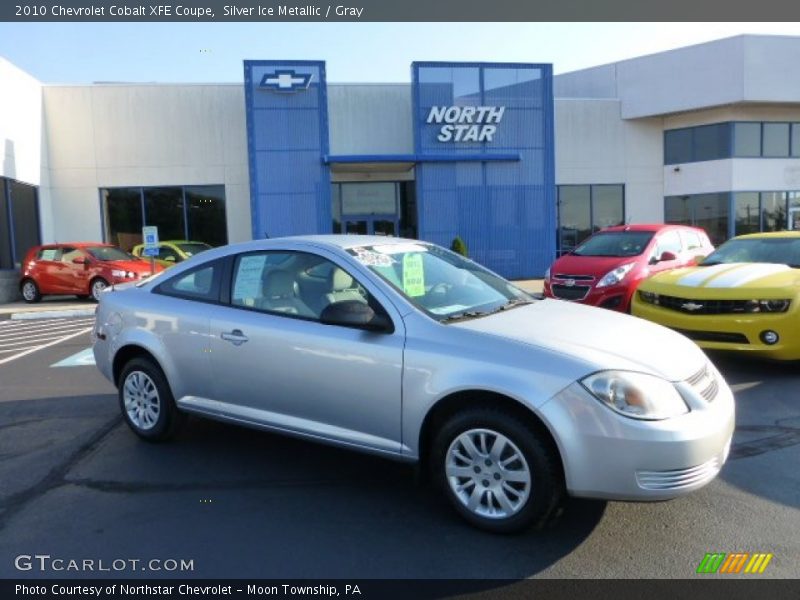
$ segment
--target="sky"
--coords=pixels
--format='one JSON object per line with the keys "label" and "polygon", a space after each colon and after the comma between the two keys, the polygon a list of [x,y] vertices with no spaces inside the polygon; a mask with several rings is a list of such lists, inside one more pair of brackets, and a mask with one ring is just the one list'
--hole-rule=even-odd
{"label": "sky", "polygon": [[744,33],[800,36],[800,23],[0,23],[0,55],[44,83],[137,82],[242,82],[243,59],[315,59],[327,62],[327,77],[329,82],[409,82],[412,60],[531,62],[552,63],[557,74]]}

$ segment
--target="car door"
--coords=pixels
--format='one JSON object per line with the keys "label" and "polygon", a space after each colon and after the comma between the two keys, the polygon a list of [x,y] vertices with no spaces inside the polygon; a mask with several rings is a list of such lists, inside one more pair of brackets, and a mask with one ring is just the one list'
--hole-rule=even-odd
{"label": "car door", "polygon": [[42,293],[57,293],[61,291],[59,276],[61,265],[62,248],[58,247],[48,247],[40,250],[37,256],[35,270],[32,274]]}
{"label": "car door", "polygon": [[[65,247],[60,260],[60,268],[58,272],[59,285],[60,289],[63,293],[85,294],[88,293],[90,273],[89,267],[91,262],[90,257],[81,248]],[[85,261],[79,264],[74,262],[76,259]]]}
{"label": "car door", "polygon": [[[216,399],[222,403],[221,411],[232,417],[285,430],[392,453],[401,452],[401,388],[404,330],[403,321],[379,289],[364,287],[364,301],[387,315],[394,324],[393,332],[378,332],[350,327],[323,324],[319,319],[324,303],[320,299],[301,295],[297,279],[304,274],[312,273],[331,258],[308,252],[262,251],[238,255],[233,262],[229,304],[215,311],[211,319],[211,358]],[[336,263],[346,270],[349,266]]]}

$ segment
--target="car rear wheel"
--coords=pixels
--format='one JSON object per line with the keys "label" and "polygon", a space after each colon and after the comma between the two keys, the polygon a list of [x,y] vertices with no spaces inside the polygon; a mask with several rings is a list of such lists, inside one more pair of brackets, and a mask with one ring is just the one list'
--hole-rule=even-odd
{"label": "car rear wheel", "polygon": [[97,278],[92,281],[91,286],[91,296],[94,301],[99,302],[100,298],[100,295],[109,285],[107,281],[101,278]]}
{"label": "car rear wheel", "polygon": [[172,393],[161,369],[151,359],[140,357],[131,360],[126,364],[120,375],[118,392],[121,411],[128,426],[140,437],[149,441],[162,441],[171,438],[177,430],[183,417],[176,407]]}
{"label": "car rear wheel", "polygon": [[20,290],[24,301],[28,303],[35,303],[41,301],[41,294],[37,284],[33,280],[27,279],[21,284]]}
{"label": "car rear wheel", "polygon": [[458,413],[442,426],[432,446],[431,464],[435,481],[461,516],[475,526],[495,533],[509,533],[518,532],[533,526],[540,527],[545,524],[560,502],[563,492],[560,463],[553,449],[542,439],[543,434],[511,414],[493,409],[481,408]]}

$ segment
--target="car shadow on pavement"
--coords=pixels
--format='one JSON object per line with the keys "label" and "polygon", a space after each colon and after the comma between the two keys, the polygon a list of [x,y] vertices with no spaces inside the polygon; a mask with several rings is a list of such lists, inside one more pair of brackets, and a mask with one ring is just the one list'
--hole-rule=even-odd
{"label": "car shadow on pavement", "polygon": [[[786,362],[759,360],[748,356],[725,353],[709,353],[709,356],[719,369],[734,392],[737,412],[734,438],[729,459],[721,474],[723,480],[745,491],[794,508],[800,508],[800,474],[796,468],[800,458],[800,392],[800,361]],[[779,453],[779,459],[772,453]]]}
{"label": "car shadow on pavement", "polygon": [[[104,418],[60,422],[60,436],[71,437],[70,426],[81,429],[73,434],[84,440],[69,452],[40,454],[33,472],[43,473],[45,482],[30,481],[26,490],[17,490],[10,503],[0,499],[0,553],[11,553],[22,542],[28,547],[46,547],[54,554],[85,553],[86,548],[103,548],[108,557],[162,555],[196,557],[198,569],[191,577],[433,578],[474,580],[459,587],[462,594],[508,584],[480,579],[515,580],[530,577],[548,568],[584,542],[601,520],[606,507],[604,502],[568,500],[561,518],[543,531],[507,536],[477,531],[462,521],[430,484],[421,482],[414,467],[373,456],[192,417],[173,442],[158,444],[143,442],[107,411],[113,397],[77,399],[84,405],[102,401]],[[25,400],[25,412],[46,413],[53,400]],[[18,453],[0,460],[35,462],[40,448],[31,443],[31,456]],[[13,419],[15,402],[5,402],[3,408]]]}

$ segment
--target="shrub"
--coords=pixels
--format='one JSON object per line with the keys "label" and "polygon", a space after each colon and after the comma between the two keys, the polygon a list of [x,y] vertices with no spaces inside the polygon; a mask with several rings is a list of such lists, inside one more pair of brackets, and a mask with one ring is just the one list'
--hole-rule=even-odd
{"label": "shrub", "polygon": [[451,250],[454,252],[466,257],[468,254],[468,250],[466,245],[464,241],[459,237],[461,236],[456,236],[453,241],[451,245]]}

